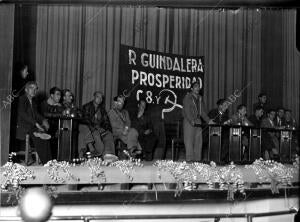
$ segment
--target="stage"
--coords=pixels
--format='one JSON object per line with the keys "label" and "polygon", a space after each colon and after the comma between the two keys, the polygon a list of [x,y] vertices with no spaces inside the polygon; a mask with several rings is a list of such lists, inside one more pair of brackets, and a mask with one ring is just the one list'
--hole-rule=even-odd
{"label": "stage", "polygon": [[9,163],[0,168],[1,178],[1,210],[0,221],[13,221],[16,217],[16,205],[24,189],[31,187],[43,187],[52,198],[55,204],[52,220],[69,220],[102,221],[118,220],[123,221],[154,221],[158,219],[162,220],[195,221],[215,221],[208,218],[237,218],[230,221],[246,221],[247,216],[258,217],[268,216],[277,214],[282,216],[270,217],[278,221],[292,221],[294,208],[298,208],[299,185],[298,164],[284,165],[279,163],[260,160],[248,165],[234,165],[218,166],[213,163],[209,164],[166,161],[146,162],[122,160],[108,166],[99,159],[92,159],[80,164],[68,164],[64,162],[51,162],[44,166],[33,166],[25,167],[17,164]]}
{"label": "stage", "polygon": [[[193,177],[191,182],[198,184],[206,184],[209,177],[214,174],[225,172],[240,173],[245,184],[270,183],[271,174],[259,179],[257,170],[265,170],[264,175],[275,170],[287,171],[290,175],[290,181],[293,183],[299,183],[298,166],[296,163],[292,164],[283,164],[275,162],[261,160],[247,165],[227,165],[219,166],[212,162],[208,164],[196,162],[195,163],[177,162],[169,160],[165,160],[153,162],[133,161],[126,160],[118,161],[112,164],[108,165],[104,162],[96,158],[81,164],[69,164],[65,162],[60,162],[52,161],[44,166],[23,166],[19,164],[13,164],[14,167],[18,166],[21,169],[28,169],[33,178],[29,177],[24,180],[20,180],[20,185],[69,184],[112,184],[119,183],[145,184],[152,183],[156,184],[169,183],[178,183],[178,178],[174,178],[176,171],[178,175],[182,175],[186,172],[191,171]],[[2,174],[8,169],[7,165],[0,167],[0,173]],[[1,184],[5,183],[7,177],[2,176],[0,180]],[[55,171],[54,178],[50,178],[53,173],[49,171]],[[280,179],[280,175],[274,175]],[[188,177],[180,179],[188,180]],[[10,168],[13,166],[10,163]],[[278,174],[281,172],[275,172]],[[62,179],[62,181],[57,180]]]}

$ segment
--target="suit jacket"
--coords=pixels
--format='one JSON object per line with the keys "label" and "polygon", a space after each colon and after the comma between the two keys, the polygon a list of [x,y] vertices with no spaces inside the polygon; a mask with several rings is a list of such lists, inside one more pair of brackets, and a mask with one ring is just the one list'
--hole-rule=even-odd
{"label": "suit jacket", "polygon": [[225,113],[220,113],[218,109],[219,108],[216,108],[209,111],[208,115],[210,119],[214,119],[212,120],[217,124],[222,124],[228,120],[229,119],[228,115],[228,111],[226,109]]}
{"label": "suit jacket", "polygon": [[202,99],[202,98],[200,95],[196,100],[194,97],[192,94],[193,93],[187,93],[183,100],[183,114],[184,120],[189,122],[192,126],[194,122],[195,123],[201,123],[201,117],[207,122],[209,122],[209,118],[206,113]]}
{"label": "suit jacket", "polygon": [[254,114],[249,117],[249,121],[254,125],[252,126],[259,128],[261,125],[261,121],[262,120],[258,119],[257,118]]}
{"label": "suit jacket", "polygon": [[264,104],[263,104],[259,102],[255,103],[253,105],[253,113],[255,113],[255,108],[258,107],[262,107],[264,112],[264,116],[266,116],[266,113],[268,110],[270,108],[268,103]]}
{"label": "suit jacket", "polygon": [[134,128],[138,131],[139,135],[144,135],[144,132],[149,129],[153,131],[153,125],[149,114],[146,110],[143,115],[139,118],[137,116],[137,112],[134,112],[134,115],[131,116],[132,128]]}
{"label": "suit jacket", "polygon": [[124,109],[121,111],[120,112],[115,109],[111,109],[108,114],[112,128],[113,134],[118,137],[122,137],[125,127],[126,126],[131,127],[131,122],[128,111]]}
{"label": "suit jacket", "polygon": [[41,113],[47,118],[58,117],[62,116],[62,113],[64,109],[64,107],[60,105],[50,105],[48,102],[48,100],[44,100],[41,104],[40,106],[41,108]]}
{"label": "suit jacket", "polygon": [[266,128],[275,128],[275,124],[273,120],[272,122],[269,118],[264,118],[261,123],[261,127]]}
{"label": "suit jacket", "polygon": [[284,118],[282,118],[280,119],[277,115],[274,120],[274,122],[275,126],[279,127],[284,126],[284,122],[285,122]]}
{"label": "suit jacket", "polygon": [[93,132],[93,130],[102,128],[103,129],[106,131],[112,131],[111,125],[106,111],[103,105],[99,105],[96,110],[93,101],[91,101],[83,106],[82,111],[82,115],[84,119],[85,117],[85,123],[89,125],[90,128]]}
{"label": "suit jacket", "polygon": [[42,124],[42,123],[45,118],[37,112],[37,104],[34,98],[32,100],[32,105],[30,102],[26,94],[24,94],[19,98],[18,107],[17,127],[16,136],[17,139],[24,140],[26,136],[27,133],[29,133],[34,130],[36,126],[34,125],[37,123]]}

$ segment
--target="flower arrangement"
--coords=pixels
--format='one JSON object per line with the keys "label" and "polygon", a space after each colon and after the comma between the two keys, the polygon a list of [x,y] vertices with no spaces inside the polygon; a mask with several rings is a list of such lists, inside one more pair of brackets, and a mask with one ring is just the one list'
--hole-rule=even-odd
{"label": "flower arrangement", "polygon": [[6,179],[4,181],[1,185],[1,190],[5,190],[10,186],[16,188],[18,187],[20,182],[29,179],[35,179],[34,172],[26,167],[16,163],[11,162],[7,162],[3,167],[3,170],[2,177]]}
{"label": "flower arrangement", "polygon": [[131,157],[129,153],[125,150],[126,151],[122,151],[130,158],[127,160],[121,160],[114,162],[110,164],[111,167],[115,167],[119,168],[122,173],[131,181],[133,181],[133,177],[131,172],[135,166],[138,167],[143,167],[143,164],[142,164],[140,159],[138,159]]}
{"label": "flower arrangement", "polygon": [[[52,161],[48,161],[44,166],[44,167],[48,167],[47,172],[50,179],[57,183],[64,183],[68,180],[71,180],[80,181],[80,178],[76,177],[70,172],[70,168],[71,166],[68,162],[64,161],[59,162],[56,160],[50,160]],[[60,176],[60,173],[65,174],[65,176]]]}
{"label": "flower arrangement", "polygon": [[[10,193],[9,198],[8,196],[7,203],[11,202],[14,203],[14,201],[18,201],[19,201],[24,193],[25,190],[26,189],[20,186],[20,182],[29,179],[35,179],[34,172],[25,167],[21,165],[10,161],[6,163],[3,167],[2,178],[4,178],[4,180],[2,184],[1,185],[1,191],[6,191]],[[17,198],[14,200],[12,199],[13,195]]]}
{"label": "flower arrangement", "polygon": [[105,162],[101,160],[103,159],[97,158],[92,158],[94,159],[89,159],[81,163],[81,166],[85,166],[89,168],[90,172],[90,183],[94,183],[96,178],[98,181],[98,185],[102,184],[101,183],[101,181],[106,182],[106,177],[103,168],[103,166],[105,166],[108,164]]}
{"label": "flower arrangement", "polygon": [[[228,190],[227,200],[234,200],[234,195],[238,192],[245,195],[243,173],[242,175],[241,167],[237,167],[233,162],[226,166],[221,166],[217,167],[216,163],[212,162],[207,164],[196,162],[192,163],[182,162],[176,162],[169,160],[158,160],[152,165],[158,168],[158,177],[161,178],[161,172],[167,172],[175,179],[177,186],[175,196],[180,195],[183,190],[196,190],[198,181],[205,181],[209,189]],[[299,170],[299,157],[297,157],[292,165],[284,165],[276,161],[259,159],[244,168],[253,170],[260,183],[270,183],[271,187],[272,193],[279,193],[279,186],[291,186],[293,177]],[[103,166],[116,167],[131,181],[133,181],[133,173],[134,167],[144,167],[140,159],[136,159],[129,156],[129,160],[116,161],[108,165],[108,163],[99,158],[85,159],[79,166],[88,167],[90,171],[90,183],[99,183],[106,182],[105,172]],[[35,179],[34,172],[26,167],[10,161],[3,166],[1,174],[2,178],[1,190],[5,190],[15,193],[17,197],[19,193],[23,193],[19,182],[30,179]],[[47,168],[47,173],[50,179],[57,183],[64,183],[69,180],[80,181],[80,179],[73,175],[70,170],[72,166],[77,166],[64,161],[59,162],[55,160],[52,160],[43,166]]]}
{"label": "flower arrangement", "polygon": [[[252,169],[261,183],[266,182],[270,182],[271,184],[271,189],[272,193],[279,193],[279,188],[278,190],[279,185],[284,186],[291,186],[292,184],[291,179],[292,181],[293,175],[293,174],[297,168],[297,163],[295,162],[294,161],[293,167],[289,166],[286,166],[281,163],[271,160],[264,160],[262,158],[258,159],[251,165],[246,165],[245,168]],[[298,168],[299,170],[299,160],[298,162]]]}
{"label": "flower arrangement", "polygon": [[197,187],[195,187],[195,182],[197,179],[196,171],[195,170],[192,166],[192,165],[185,162],[176,162],[165,160],[158,160],[160,161],[156,161],[153,165],[159,169],[158,173],[158,177],[161,178],[161,171],[165,171],[171,174],[177,182],[177,186],[175,194],[175,196],[179,196],[183,190],[193,190]]}
{"label": "flower arrangement", "polygon": [[182,192],[182,190],[193,190],[197,188],[195,184],[196,180],[201,178],[202,180],[206,181],[209,189],[213,189],[215,184],[218,184],[220,190],[228,190],[228,195],[227,199],[232,200],[234,199],[234,193],[238,191],[243,194],[245,194],[244,189],[244,183],[241,171],[232,163],[228,166],[224,167],[216,167],[215,163],[211,161],[210,165],[196,162],[191,164],[185,162],[176,162],[163,160],[159,160],[154,163],[154,167],[158,167],[159,171],[159,178],[161,171],[165,171],[171,174],[177,182],[177,190],[174,196],[176,196]]}

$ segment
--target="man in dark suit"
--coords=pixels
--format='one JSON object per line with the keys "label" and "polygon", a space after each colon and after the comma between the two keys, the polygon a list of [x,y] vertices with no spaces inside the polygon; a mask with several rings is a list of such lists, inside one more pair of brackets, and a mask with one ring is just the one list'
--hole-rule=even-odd
{"label": "man in dark suit", "polygon": [[25,94],[19,98],[18,109],[17,125],[16,138],[23,141],[26,139],[26,135],[29,134],[30,137],[38,154],[40,159],[43,164],[50,160],[51,160],[51,153],[49,141],[44,138],[41,132],[45,132],[49,129],[49,125],[47,120],[43,116],[38,113],[37,109],[37,105],[34,98],[37,90],[37,86],[36,82],[31,81],[26,83],[25,90]]}
{"label": "man in dark suit", "polygon": [[263,119],[261,119],[264,113],[263,108],[264,107],[258,106],[255,109],[255,110],[254,114],[249,117],[249,121],[254,125],[252,126],[259,128],[261,125],[261,120]]}
{"label": "man in dark suit", "polygon": [[153,124],[150,115],[147,110],[147,104],[145,100],[143,99],[139,99],[137,107],[137,111],[132,114],[130,118],[132,123],[132,127],[136,129],[138,132],[138,140],[144,152],[143,151],[143,156],[146,161],[152,161],[153,157],[153,155],[157,141],[157,137],[156,136],[153,132]]}
{"label": "man in dark suit", "polygon": [[101,156],[105,160],[114,162],[117,158],[115,155],[115,147],[112,132],[111,126],[106,110],[105,111],[104,94],[98,90],[94,94],[94,99],[88,103],[83,106],[82,111],[82,115],[85,120],[80,124],[79,128],[80,132],[79,137],[79,149],[80,147],[79,155],[82,156],[84,155],[85,147],[87,147],[92,154],[92,156]]}
{"label": "man in dark suit", "polygon": [[[231,116],[231,118],[226,122],[229,124],[234,126],[238,125],[245,126],[253,126],[253,124],[248,120],[247,115],[247,108],[245,104],[239,104],[237,108],[237,112]],[[242,152],[243,160],[247,160],[248,156],[249,142],[249,135],[248,130],[242,129],[242,148],[243,146]]]}
{"label": "man in dark suit", "polygon": [[283,107],[278,107],[277,110],[276,116],[274,122],[276,127],[283,127],[284,125],[285,120],[284,119],[285,111]]}
{"label": "man in dark suit", "polygon": [[[263,149],[265,159],[274,159],[278,158],[279,150],[279,142],[276,136],[274,131],[269,130],[269,131],[265,129],[266,130],[262,130],[262,151]],[[267,111],[267,117],[263,119],[261,123],[261,127],[264,128],[275,129],[276,127],[274,122],[276,113],[275,110],[271,109]]]}
{"label": "man in dark suit", "polygon": [[213,121],[217,124],[223,124],[229,119],[228,112],[228,106],[226,104],[226,100],[224,99],[219,99],[217,102],[217,108],[210,110],[208,114],[209,118],[213,119]]}
{"label": "man in dark suit", "polygon": [[253,125],[248,119],[246,116],[247,116],[247,108],[245,104],[240,104],[237,108],[237,112],[231,116],[231,118],[228,122],[230,123],[228,124],[235,125],[251,126]]}
{"label": "man in dark suit", "polygon": [[57,87],[52,87],[50,90],[50,94],[49,98],[43,101],[40,106],[41,110],[41,114],[46,118],[48,118],[49,124],[49,128],[48,132],[51,136],[50,143],[52,153],[52,157],[55,159],[57,158],[58,146],[59,123],[59,121],[58,117],[62,116],[63,110],[64,109],[61,103],[59,102],[61,98],[61,90]]}
{"label": "man in dark suit", "polygon": [[[208,116],[217,124],[221,125],[226,124],[229,118],[228,110],[228,106],[225,99],[219,99],[217,102],[217,108],[215,108],[209,111]],[[229,155],[228,147],[229,149],[229,129],[223,127],[221,133],[222,140],[221,141],[221,161],[224,162],[228,162]],[[207,147],[208,145],[209,141],[209,131],[207,130],[203,132],[204,143]]]}

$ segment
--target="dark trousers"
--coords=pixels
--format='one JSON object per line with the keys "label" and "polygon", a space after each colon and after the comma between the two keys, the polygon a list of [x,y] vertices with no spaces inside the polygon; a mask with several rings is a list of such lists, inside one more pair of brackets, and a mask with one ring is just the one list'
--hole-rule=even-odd
{"label": "dark trousers", "polygon": [[79,156],[82,157],[83,153],[82,154],[81,149],[85,149],[87,144],[91,143],[94,147],[97,152],[101,155],[110,154],[115,154],[115,148],[114,141],[112,133],[108,131],[105,135],[101,136],[101,132],[100,129],[95,129],[97,130],[91,131],[90,128],[86,125],[80,124],[79,127],[80,132],[78,140],[79,142]]}
{"label": "dark trousers", "polygon": [[144,154],[144,156],[145,160],[150,161],[153,159],[154,148],[155,148],[157,142],[157,138],[154,133],[151,133],[147,135],[139,135],[138,139],[141,146],[143,150]]}
{"label": "dark trousers", "polygon": [[267,150],[268,151],[272,151],[273,148],[274,150],[274,148],[278,150],[279,148],[279,142],[275,135],[271,133],[267,132],[263,130],[262,133],[262,150],[263,152]]}
{"label": "dark trousers", "polygon": [[162,120],[157,120],[153,125],[153,132],[155,135],[157,139],[157,143],[156,148],[154,151],[154,159],[165,159],[166,153],[166,135],[164,121]]}
{"label": "dark trousers", "polygon": [[29,134],[32,141],[35,149],[37,152],[40,159],[43,165],[44,164],[48,162],[48,161],[52,159],[52,157],[50,145],[50,141],[48,140],[43,140],[38,137],[36,137],[32,134],[34,133],[32,132]]}
{"label": "dark trousers", "polygon": [[50,123],[50,128],[47,133],[51,135],[51,139],[49,140],[50,144],[51,151],[52,157],[53,159],[57,159],[58,145],[58,119],[57,121],[55,120],[51,120]]}

